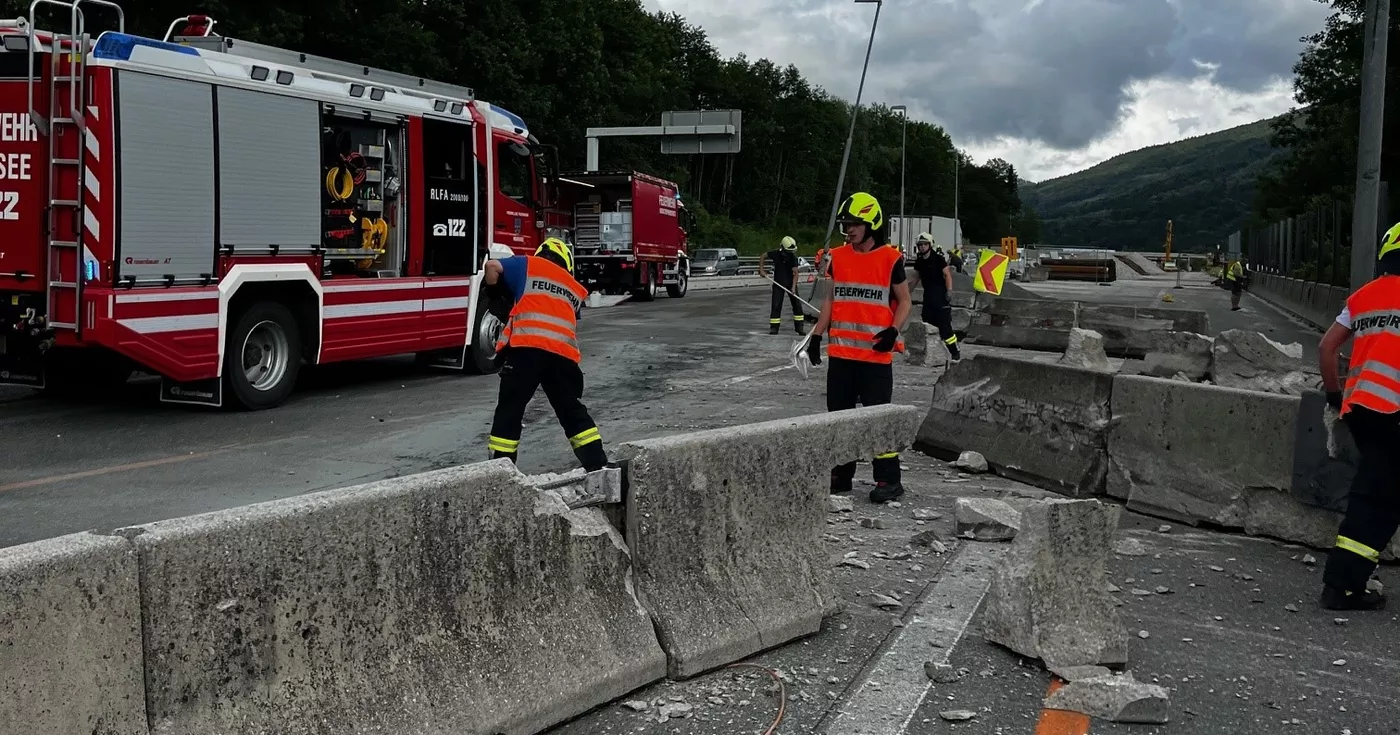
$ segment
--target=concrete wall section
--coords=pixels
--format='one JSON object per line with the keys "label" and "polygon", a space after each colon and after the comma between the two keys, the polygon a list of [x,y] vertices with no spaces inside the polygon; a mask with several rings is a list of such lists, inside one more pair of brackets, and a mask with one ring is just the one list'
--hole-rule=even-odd
{"label": "concrete wall section", "polygon": [[1109,421],[1113,374],[984,354],[954,364],[935,386],[931,408],[917,435],[919,444],[939,454],[949,455],[971,449],[982,453],[999,474],[1079,497],[1103,493],[1106,469],[1105,434]]}
{"label": "concrete wall section", "polygon": [[128,529],[140,552],[149,716],[154,733],[234,733],[449,732],[473,735],[534,733],[664,676],[664,660],[650,621],[632,591],[629,559],[623,540],[597,510],[569,511],[557,494],[525,486],[508,462],[500,460]]}
{"label": "concrete wall section", "polygon": [[996,297],[979,294],[976,308],[966,332],[978,344],[1046,351],[1062,351],[1068,346],[1069,332],[1077,323],[1078,302],[1035,299]]}
{"label": "concrete wall section", "polygon": [[141,624],[136,553],[124,539],[84,533],[0,549],[0,735],[78,734],[85,735],[143,735],[147,732],[142,677]]}
{"label": "concrete wall section", "polygon": [[918,428],[919,412],[912,407],[888,405],[715,430],[621,445],[616,456],[628,460],[627,539],[633,550],[638,591],[654,618],[674,677],[686,678],[818,630],[824,614],[834,606],[830,563],[820,538],[826,531],[829,472],[834,465],[908,447]]}
{"label": "concrete wall section", "polygon": [[1209,522],[1235,528],[1244,526],[1246,488],[1274,489],[1286,494],[1292,483],[1294,427],[1299,398],[1145,377],[1119,375],[1113,380],[1112,422],[1106,438],[1111,468],[1108,479],[1109,494],[1128,501],[1129,508],[1190,523]]}
{"label": "concrete wall section", "polygon": [[1256,273],[1251,276],[1252,280],[1248,294],[1261,298],[1301,318],[1321,330],[1328,329],[1344,305],[1349,292],[1346,287],[1312,283],[1275,274]]}
{"label": "concrete wall section", "polygon": [[1209,317],[1204,311],[1080,303],[1077,314],[1077,327],[1100,332],[1105,339],[1105,350],[1108,354],[1121,357],[1142,358],[1163,341],[1164,335],[1173,332],[1209,333]]}

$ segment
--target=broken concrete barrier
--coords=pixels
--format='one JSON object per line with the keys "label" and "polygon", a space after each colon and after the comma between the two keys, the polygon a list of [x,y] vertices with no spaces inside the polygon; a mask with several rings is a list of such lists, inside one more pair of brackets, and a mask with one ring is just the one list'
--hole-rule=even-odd
{"label": "broken concrete barrier", "polygon": [[1078,307],[1076,326],[1096,331],[1103,335],[1105,351],[1110,355],[1119,357],[1142,358],[1171,331],[1205,333],[1210,331],[1208,315],[1204,311],[1170,308],[1158,308],[1082,303]]}
{"label": "broken concrete barrier", "polygon": [[1067,347],[1059,363],[1072,367],[1111,373],[1113,369],[1104,350],[1104,337],[1097,332],[1076,327],[1071,329]]}
{"label": "broken concrete barrier", "polygon": [[15,735],[46,733],[99,733],[103,735],[144,735],[147,731],[141,645],[141,616],[136,555],[125,539],[81,533],[0,550],[0,733]]}
{"label": "broken concrete barrier", "polygon": [[908,362],[921,366],[937,366],[946,364],[951,360],[951,356],[936,327],[912,318],[905,326],[902,335],[906,346],[905,357]]}
{"label": "broken concrete barrier", "polygon": [[1110,675],[1071,681],[1045,699],[1044,704],[1046,709],[1071,711],[1114,722],[1135,724],[1166,724],[1169,720],[1168,691],[1160,686],[1136,681],[1130,671],[1120,675]]}
{"label": "broken concrete barrier", "polygon": [[830,564],[821,537],[826,533],[830,468],[839,464],[909,447],[918,428],[919,414],[914,407],[887,405],[719,429],[620,445],[615,456],[628,461],[627,540],[632,547],[637,591],[652,615],[669,660],[670,676],[684,679],[818,630],[825,614],[836,611]]}
{"label": "broken concrete barrier", "polygon": [[978,450],[998,473],[1020,481],[1079,497],[1102,493],[1106,474],[1104,439],[1110,414],[1109,403],[1113,382],[1111,374],[1060,365],[1039,363],[983,353],[955,364],[936,383],[930,410],[919,431],[918,443],[938,455],[955,455],[965,450]]}
{"label": "broken concrete barrier", "polygon": [[987,498],[958,498],[955,505],[955,532],[960,536],[970,533],[976,541],[1008,541],[1014,539],[1020,524],[1020,512],[1004,501]]}
{"label": "broken concrete barrier", "polygon": [[647,614],[633,592],[628,552],[622,538],[597,509],[570,510],[556,491],[531,488],[507,461],[493,461],[127,529],[140,554],[147,697],[152,733],[456,732],[473,735],[534,733],[665,676],[665,659]]}
{"label": "broken concrete barrier", "polygon": [[967,329],[968,336],[978,344],[1046,351],[1063,352],[1068,345],[1069,332],[1076,324],[1078,302],[1068,301],[995,297],[981,297]]}
{"label": "broken concrete barrier", "polygon": [[1237,329],[1223,332],[1214,340],[1211,375],[1213,382],[1221,386],[1264,392],[1298,396],[1320,380],[1315,369],[1305,364],[1302,359],[1301,346],[1280,344],[1257,332]]}
{"label": "broken concrete barrier", "polygon": [[1200,381],[1209,377],[1212,360],[1213,339],[1202,334],[1184,331],[1153,333],[1143,360],[1141,374],[1154,377],[1171,378],[1181,375],[1192,381]]}
{"label": "broken concrete barrier", "polygon": [[1107,433],[1109,495],[1126,500],[1130,509],[1194,524],[1204,521],[1236,528],[1243,526],[1246,488],[1271,488],[1286,492],[1291,485],[1294,423],[1298,407],[1298,398],[1146,377],[1116,375],[1112,390],[1112,423]]}
{"label": "broken concrete barrier", "polygon": [[1121,665],[1127,662],[1127,633],[1107,592],[1105,571],[1112,538],[1121,509],[1093,500],[1049,500],[1031,504],[1021,512],[1019,533],[993,572],[983,616],[983,637],[1021,654],[1043,660],[1052,669],[1092,665]]}

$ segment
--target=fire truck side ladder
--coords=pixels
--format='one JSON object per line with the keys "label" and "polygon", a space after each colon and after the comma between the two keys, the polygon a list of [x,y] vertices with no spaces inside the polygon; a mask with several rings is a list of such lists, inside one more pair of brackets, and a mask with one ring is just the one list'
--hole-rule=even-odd
{"label": "fire truck side ladder", "polygon": [[[85,182],[84,150],[85,146],[86,60],[91,44],[85,29],[85,18],[80,6],[84,3],[111,8],[118,13],[118,32],[124,32],[124,13],[118,4],[105,0],[34,0],[30,7],[28,96],[30,116],[37,129],[48,138],[48,203],[45,221],[47,286],[46,301],[49,327],[72,329],[81,333],[82,288],[85,280],[83,251]],[[47,117],[40,115],[34,105],[34,87],[38,79],[34,70],[36,10],[46,4],[69,10],[70,26],[67,35],[53,34],[50,42],[49,101]],[[62,236],[59,223],[65,220],[71,224]],[[61,315],[71,314],[71,320]]]}

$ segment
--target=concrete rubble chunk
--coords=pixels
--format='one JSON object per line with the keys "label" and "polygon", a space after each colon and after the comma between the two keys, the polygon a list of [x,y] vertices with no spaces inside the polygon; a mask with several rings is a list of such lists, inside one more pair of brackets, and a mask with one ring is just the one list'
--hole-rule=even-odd
{"label": "concrete rubble chunk", "polygon": [[1041,659],[1052,669],[1072,666],[1125,664],[1127,659],[1127,632],[1108,593],[1105,572],[1112,536],[1118,524],[1119,508],[1091,500],[1058,500],[1035,503],[1021,513],[1019,533],[993,572],[983,618],[983,637],[1023,655]]}
{"label": "concrete rubble chunk", "polygon": [[964,676],[964,671],[948,664],[931,662],[924,662],[925,673],[932,682],[944,684],[954,683],[960,680]]}
{"label": "concrete rubble chunk", "polygon": [[1109,423],[1113,374],[984,353],[963,359],[949,368],[935,384],[929,412],[919,431],[918,444],[937,454],[957,454],[969,450],[978,452],[998,474],[1041,488],[1079,497],[1102,494],[1107,470],[1104,442]]}
{"label": "concrete rubble chunk", "polygon": [[1171,378],[1193,382],[1205,379],[1210,373],[1214,340],[1206,335],[1183,331],[1156,332],[1149,337],[1149,346],[1140,369],[1140,374],[1163,378]]}
{"label": "concrete rubble chunk", "polygon": [[1115,541],[1113,547],[1113,553],[1124,556],[1145,556],[1148,552],[1144,544],[1138,539],[1131,537],[1127,537]]}
{"label": "concrete rubble chunk", "polygon": [[1112,672],[1108,668],[1101,666],[1085,665],[1079,666],[1058,667],[1051,669],[1052,673],[1067,682],[1110,676]]}
{"label": "concrete rubble chunk", "polygon": [[951,722],[963,722],[971,720],[977,716],[975,712],[968,710],[945,710],[938,713],[943,720]]}
{"label": "concrete rubble chunk", "polygon": [[1114,722],[1133,724],[1166,724],[1169,720],[1169,695],[1164,687],[1137,681],[1129,671],[1123,674],[1072,681],[1045,699],[1044,706],[1048,709],[1071,711]]}
{"label": "concrete rubble chunk", "polygon": [[971,473],[984,473],[988,471],[988,463],[984,456],[978,452],[969,450],[961,453],[958,458],[953,464],[953,466]]}
{"label": "concrete rubble chunk", "polygon": [[1234,329],[1222,332],[1213,343],[1211,376],[1215,384],[1226,387],[1299,396],[1317,380],[1316,370],[1301,360],[1301,345],[1282,345],[1255,331]]}
{"label": "concrete rubble chunk", "polygon": [[[497,460],[141,526],[131,537],[139,555],[147,707],[152,733],[460,732],[538,732],[664,677],[667,663],[650,616],[637,598],[627,545],[599,507],[571,510],[560,493],[527,485],[508,460]],[[520,697],[524,687],[550,696]],[[232,598],[239,603],[209,615]]]}
{"label": "concrete rubble chunk", "polygon": [[905,344],[905,359],[912,364],[922,366],[937,366],[947,364],[951,359],[951,354],[942,339],[937,327],[923,322],[917,318],[913,318],[905,326],[902,334]]}
{"label": "concrete rubble chunk", "polygon": [[1060,360],[1062,364],[1085,369],[1112,373],[1113,369],[1104,350],[1103,336],[1095,331],[1073,327],[1070,331],[1068,345]]}
{"label": "concrete rubble chunk", "polygon": [[830,513],[844,513],[853,512],[854,508],[853,499],[847,495],[828,495],[828,509]]}
{"label": "concrete rubble chunk", "polygon": [[977,541],[1009,541],[1015,537],[1020,525],[1020,512],[1004,501],[986,498],[958,498],[955,505],[955,529],[957,534],[962,535],[971,532]]}
{"label": "concrete rubble chunk", "polygon": [[0,549],[0,734],[19,735],[46,733],[99,733],[103,735],[146,735],[145,693],[142,670],[141,616],[137,558],[129,542],[122,538],[81,533]]}
{"label": "concrete rubble chunk", "polygon": [[646,602],[667,655],[670,677],[682,680],[820,630],[823,618],[839,611],[840,599],[833,590],[836,568],[822,539],[829,527],[829,473],[834,466],[911,446],[921,413],[911,406],[885,405],[695,432],[619,445],[614,457],[628,463],[629,499],[624,512],[638,595]]}

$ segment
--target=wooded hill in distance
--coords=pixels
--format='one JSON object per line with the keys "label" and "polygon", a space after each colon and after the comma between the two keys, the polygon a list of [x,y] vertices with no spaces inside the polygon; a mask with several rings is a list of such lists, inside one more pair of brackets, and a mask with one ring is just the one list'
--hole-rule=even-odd
{"label": "wooded hill in distance", "polygon": [[1221,243],[1250,217],[1258,179],[1278,151],[1270,146],[1271,119],[1231,129],[1126,153],[1081,172],[1035,184],[1022,182],[1018,192],[1024,206],[1039,215],[1043,242],[1054,246],[1146,251],[1162,251],[1168,219],[1174,222],[1174,250],[1203,252]]}

